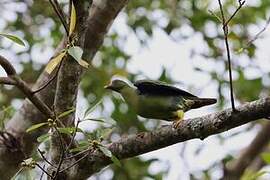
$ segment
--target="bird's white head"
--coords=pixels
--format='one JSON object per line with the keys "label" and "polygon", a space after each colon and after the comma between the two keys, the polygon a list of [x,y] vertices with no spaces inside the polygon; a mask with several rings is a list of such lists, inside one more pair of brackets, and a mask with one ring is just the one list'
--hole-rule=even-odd
{"label": "bird's white head", "polygon": [[120,91],[126,87],[129,87],[128,83],[126,83],[126,82],[122,80],[117,79],[112,81],[111,82],[109,85],[104,86],[105,89],[109,89],[117,92],[122,92]]}

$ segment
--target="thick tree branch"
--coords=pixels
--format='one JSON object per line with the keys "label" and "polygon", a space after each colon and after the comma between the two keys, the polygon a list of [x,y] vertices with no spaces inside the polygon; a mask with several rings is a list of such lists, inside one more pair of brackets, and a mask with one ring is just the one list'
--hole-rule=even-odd
{"label": "thick tree branch", "polygon": [[2,82],[6,84],[13,84],[22,91],[25,96],[48,118],[52,118],[53,117],[53,113],[52,112],[46,104],[42,101],[35,95],[33,93],[30,87],[17,75],[15,70],[13,66],[7,59],[0,55],[0,64],[4,69],[8,76],[0,79],[0,82]]}
{"label": "thick tree branch", "polygon": [[[270,97],[268,97],[237,107],[237,112],[232,112],[232,109],[228,109],[201,117],[190,119],[184,120],[180,125],[178,129],[173,129],[172,126],[165,126],[159,129],[155,130],[151,132],[146,132],[135,135],[132,135],[126,138],[123,138],[117,142],[112,143],[107,146],[112,152],[116,156],[121,159],[132,157],[169,146],[177,143],[186,141],[192,139],[198,138],[203,139],[211,135],[223,132],[236,127],[240,126],[249,122],[269,116],[270,114],[269,107],[270,109]],[[84,176],[88,177],[102,168],[106,166],[111,163],[110,159],[105,156],[100,151],[96,151],[90,155],[87,161],[79,168]],[[85,172],[84,168],[88,169],[87,174]]]}
{"label": "thick tree branch", "polygon": [[[86,60],[91,61],[97,51],[102,44],[105,35],[117,14],[122,9],[126,3],[127,5],[127,0],[118,0],[116,1],[103,1],[98,4],[97,1],[93,1],[94,5],[91,8],[90,13],[87,20],[87,26],[82,28],[87,28],[87,33],[86,40],[83,47],[84,51],[83,58]],[[25,154],[30,154],[37,143],[36,138],[42,134],[47,130],[45,129],[29,134],[25,132],[28,127],[34,124],[42,122],[47,119],[33,106],[34,105],[27,100],[23,102],[23,106],[20,109],[12,118],[6,125],[6,131],[10,133],[17,139],[20,141],[20,144]],[[24,156],[21,152],[10,152],[6,147],[0,147],[0,173],[3,179],[9,179],[19,168],[19,163],[23,160]],[[44,90],[36,94],[43,101],[49,106],[51,106],[53,102],[56,84],[56,81],[52,81]],[[39,87],[50,80],[53,75],[49,75],[45,72],[43,72],[36,84],[34,88],[35,89]],[[60,47],[57,51],[61,50],[64,44],[64,40]],[[74,82],[68,82],[71,84]],[[10,162],[8,164],[5,162]],[[79,22],[82,20],[78,20]]]}
{"label": "thick tree branch", "polygon": [[[56,91],[54,103],[55,111],[56,114],[60,114],[72,108],[76,107],[77,94],[81,76],[82,72],[82,68],[71,56],[67,56],[63,61],[58,74],[57,81]],[[66,154],[66,145],[70,143],[71,139],[69,136],[65,136],[58,132],[56,127],[55,129],[56,130],[53,134],[51,140],[50,153],[53,164],[58,167],[56,169],[51,167],[49,169],[54,176],[53,180],[64,179],[74,179],[70,177],[74,175],[67,174],[70,172],[59,173],[62,166],[65,166],[63,161]],[[73,1],[75,8],[76,12],[76,21],[77,21],[74,32],[71,33],[76,35],[75,39],[73,36],[69,37],[74,45],[82,47],[84,42],[86,26],[86,19],[88,16],[88,9],[86,9],[91,5],[83,2],[85,1]],[[66,127],[74,126],[74,120],[75,114],[73,113],[64,118],[62,122]],[[69,164],[72,163],[72,158],[69,162],[65,162]]]}
{"label": "thick tree branch", "polygon": [[263,151],[268,144],[270,140],[270,124],[268,121],[259,132],[254,139],[250,144],[244,151],[240,156],[240,157],[235,160],[234,162],[230,163],[226,169],[225,170],[223,179],[240,179],[240,178],[244,172],[247,167],[252,164],[253,160]]}
{"label": "thick tree branch", "polygon": [[83,59],[88,60],[86,61],[91,61],[97,51],[101,45],[102,45],[105,34],[107,33],[115,18],[123,7],[127,4],[128,0],[117,0],[113,1],[107,0],[103,0],[105,1],[93,1],[93,3],[90,9],[90,13],[87,22],[87,33],[86,31],[87,37],[84,43],[84,48]]}
{"label": "thick tree branch", "polygon": [[12,79],[8,77],[0,77],[0,84],[12,85],[16,85],[16,81],[15,81]]}
{"label": "thick tree branch", "polygon": [[[77,46],[83,47],[84,50],[83,59],[91,61],[97,51],[102,44],[104,37],[113,21],[121,9],[123,8],[127,1],[125,0],[119,0],[119,2],[113,1],[94,1],[89,11],[89,14],[82,11],[84,4],[78,1],[74,1],[75,9],[81,9],[80,14],[77,14],[77,18],[80,23],[76,25],[74,33],[79,35],[78,39],[79,40],[75,42]],[[62,65],[58,76],[56,93],[54,105],[57,113],[63,112],[70,108],[75,106],[77,95],[78,87],[80,82],[80,78],[83,72],[81,66],[74,60],[70,56],[64,61]],[[60,166],[66,167],[70,164],[72,164],[73,159],[65,162],[61,161],[63,153],[59,147],[59,137],[53,136],[52,140],[51,151],[52,158],[55,163],[60,161]],[[68,178],[69,179],[77,179],[80,177],[73,177],[76,176],[80,176],[80,174],[69,171],[62,172],[58,176],[58,172],[57,170],[58,179]],[[67,126],[73,125],[74,121],[73,115],[64,120]]]}
{"label": "thick tree branch", "polygon": [[[26,129],[32,125],[38,123],[43,122],[47,119],[45,115],[43,115],[27,98],[23,103],[22,107],[18,110],[12,118],[7,122],[5,126],[5,130],[15,139],[19,142],[20,148],[23,151],[12,151],[8,148],[4,146],[0,146],[0,173],[2,179],[10,179],[14,174],[20,168],[19,165],[21,161],[25,158],[25,154],[28,155],[33,151],[33,149],[37,143],[36,138],[48,131],[45,128],[34,132],[30,134],[26,133]],[[55,92],[56,81],[52,81],[44,90],[37,93],[35,95],[48,106],[52,106]],[[39,87],[48,81],[55,74],[53,73],[50,75],[44,71],[40,76],[33,88]],[[56,50],[55,55],[63,48],[65,41],[62,41]]]}
{"label": "thick tree branch", "polygon": [[2,66],[8,76],[11,76],[16,74],[16,72],[14,68],[9,62],[7,59],[0,55],[0,66]]}

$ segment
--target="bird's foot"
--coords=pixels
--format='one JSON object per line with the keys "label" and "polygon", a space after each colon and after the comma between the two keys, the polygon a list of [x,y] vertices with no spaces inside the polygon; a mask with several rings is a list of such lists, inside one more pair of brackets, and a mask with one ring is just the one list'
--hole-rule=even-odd
{"label": "bird's foot", "polygon": [[173,128],[177,129],[181,123],[184,117],[184,111],[183,110],[179,110],[175,112],[175,114],[177,118],[174,120],[173,124]]}
{"label": "bird's foot", "polygon": [[172,126],[173,126],[174,129],[177,129],[180,125],[181,124],[183,119],[178,119],[174,121]]}

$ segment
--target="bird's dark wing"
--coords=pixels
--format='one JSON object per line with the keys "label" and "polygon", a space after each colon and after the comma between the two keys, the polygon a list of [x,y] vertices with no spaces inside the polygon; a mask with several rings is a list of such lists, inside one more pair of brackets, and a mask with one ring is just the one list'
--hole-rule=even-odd
{"label": "bird's dark wing", "polygon": [[182,90],[173,86],[171,86],[162,82],[149,80],[139,80],[138,82],[137,80],[134,84],[138,89],[141,95],[142,94],[150,95],[169,96],[180,96],[197,98],[197,96]]}

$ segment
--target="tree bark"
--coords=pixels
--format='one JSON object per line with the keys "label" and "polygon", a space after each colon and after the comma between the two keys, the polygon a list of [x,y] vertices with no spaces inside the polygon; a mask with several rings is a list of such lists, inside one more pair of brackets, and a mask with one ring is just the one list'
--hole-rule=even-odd
{"label": "tree bark", "polygon": [[227,180],[234,179],[240,179],[240,178],[248,167],[250,166],[255,159],[265,148],[268,144],[270,140],[270,123],[268,122],[266,123],[258,133],[254,139],[250,144],[238,158],[232,162],[228,164],[224,171],[224,175],[223,179],[229,179]]}
{"label": "tree bark", "polygon": [[[36,108],[29,100],[24,100],[23,105],[7,123],[5,131],[10,136],[7,143],[12,144],[15,140],[17,146],[10,147],[8,146],[0,146],[0,173],[2,179],[10,179],[20,167],[20,162],[28,156],[36,147],[37,143],[36,138],[45,133],[48,129],[45,128],[30,134],[26,133],[26,129],[35,124],[46,121],[46,117],[42,114]],[[128,0],[116,0],[114,1],[107,0],[103,1],[93,1],[93,4],[90,9],[86,24],[86,35],[83,45],[84,49],[83,59],[90,62],[103,42],[104,37],[115,18],[122,8],[127,4]],[[36,95],[50,107],[53,105],[55,95],[56,81],[52,81],[47,87]],[[52,75],[49,75],[44,71],[34,87],[35,89],[41,86],[50,79]],[[75,83],[77,87],[79,83],[79,78],[71,82],[68,78],[65,78],[69,84]],[[68,64],[70,72],[74,72],[73,76],[76,76],[76,68],[74,69]],[[77,75],[81,76],[81,72]]]}
{"label": "tree bark", "polygon": [[[261,99],[245,104],[236,108],[238,112],[232,112],[232,110],[228,109],[218,112],[201,117],[190,119],[183,120],[179,127],[180,128],[175,129],[170,126],[165,126],[159,129],[155,130],[151,132],[145,132],[134,135],[131,135],[126,138],[123,138],[116,142],[112,143],[106,146],[114,155],[120,159],[123,159],[136,156],[172,145],[176,143],[183,142],[192,139],[198,138],[202,140],[207,137],[211,135],[217,134],[242,125],[252,121],[267,117],[270,115],[270,97]],[[88,156],[87,160],[83,163],[79,169],[81,172],[77,173],[83,177],[82,179],[86,178],[97,172],[112,162],[108,157],[102,155],[104,154],[97,150]]]}

